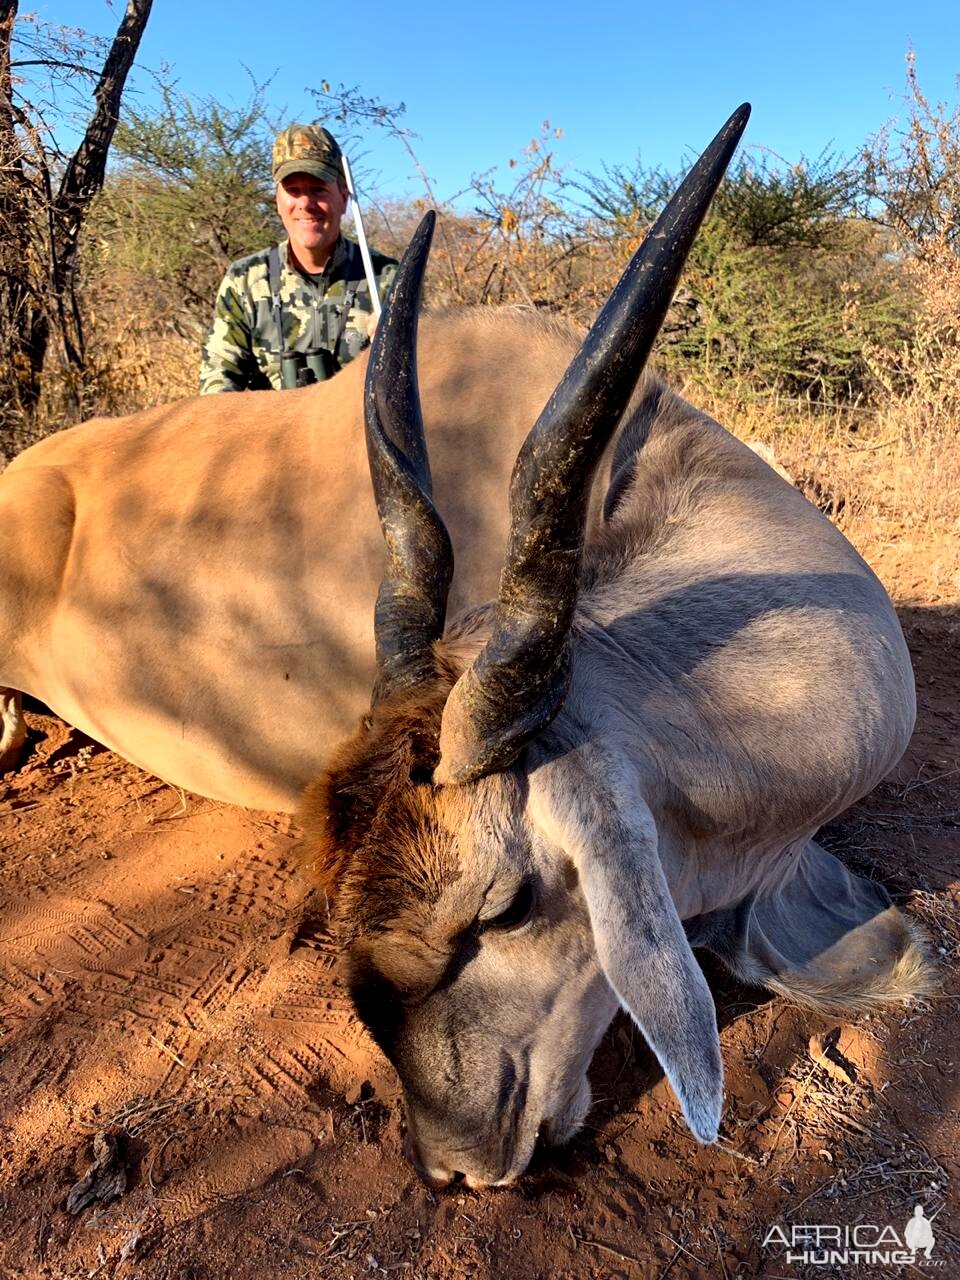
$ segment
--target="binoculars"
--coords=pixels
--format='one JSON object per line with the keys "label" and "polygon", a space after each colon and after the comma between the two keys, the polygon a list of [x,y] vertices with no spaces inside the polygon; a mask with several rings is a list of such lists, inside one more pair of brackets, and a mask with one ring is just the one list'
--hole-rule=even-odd
{"label": "binoculars", "polygon": [[283,389],[288,389],[305,386],[326,380],[338,372],[339,366],[332,353],[324,348],[312,348],[304,352],[285,350],[281,352],[281,385]]}

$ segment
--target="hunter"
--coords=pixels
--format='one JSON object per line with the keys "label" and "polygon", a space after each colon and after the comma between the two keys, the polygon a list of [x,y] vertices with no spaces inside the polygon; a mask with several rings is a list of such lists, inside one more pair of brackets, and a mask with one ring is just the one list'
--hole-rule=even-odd
{"label": "hunter", "polygon": [[[358,244],[341,233],[341,224],[349,199],[340,146],[327,130],[316,125],[293,124],[278,135],[273,146],[272,173],[276,188],[276,207],[287,237],[278,244],[248,256],[230,265],[217,293],[213,322],[202,349],[200,393],[267,389],[295,385],[314,376],[302,373],[305,363],[320,377],[331,376],[362,351],[375,327],[374,311]],[[383,300],[396,273],[396,261],[371,249],[372,268]]]}

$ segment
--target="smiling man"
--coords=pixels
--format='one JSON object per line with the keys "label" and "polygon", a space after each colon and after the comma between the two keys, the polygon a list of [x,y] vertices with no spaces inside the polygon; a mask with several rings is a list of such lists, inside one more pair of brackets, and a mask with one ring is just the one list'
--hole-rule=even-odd
{"label": "smiling man", "polygon": [[[373,323],[373,307],[358,245],[341,234],[341,223],[348,201],[340,147],[330,133],[321,126],[294,124],[275,138],[272,167],[278,213],[287,237],[278,244],[231,264],[218,291],[212,324],[202,350],[200,393],[281,388],[281,353],[315,353],[310,365],[324,368],[328,377],[357,355],[368,342]],[[370,250],[380,298],[384,298],[396,271],[396,261]]]}

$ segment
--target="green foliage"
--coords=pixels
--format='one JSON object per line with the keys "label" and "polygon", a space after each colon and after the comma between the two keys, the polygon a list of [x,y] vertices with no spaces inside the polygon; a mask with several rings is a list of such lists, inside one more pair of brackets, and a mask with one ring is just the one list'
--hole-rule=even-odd
{"label": "green foliage", "polygon": [[773,165],[766,155],[758,161],[751,155],[741,155],[718,192],[714,206],[714,214],[733,231],[738,241],[747,247],[763,247],[782,250],[806,247],[813,249],[843,249],[849,237],[849,220],[860,184],[860,176],[856,168],[832,153],[823,153],[814,160],[803,159],[794,166]]}
{"label": "green foliage", "polygon": [[[687,264],[679,310],[676,306],[660,362],[675,374],[736,379],[741,388],[831,402],[850,402],[868,395],[874,379],[863,349],[899,343],[908,333],[912,315],[910,295],[894,265],[886,258],[884,238],[858,215],[856,204],[862,177],[857,168],[830,154],[789,167],[747,155],[733,166],[717,196]],[[616,242],[637,242],[679,184],[681,177],[638,164],[630,168],[608,168],[575,184],[583,208],[602,233]]]}
{"label": "green foliage", "polygon": [[270,173],[271,144],[278,127],[266,110],[266,86],[253,85],[246,104],[233,109],[211,99],[193,100],[166,81],[161,83],[160,106],[149,111],[129,110],[115,132],[114,151],[120,162],[110,177],[98,214],[98,228],[103,253],[102,264],[114,272],[131,272],[149,282],[169,287],[199,320],[207,321],[219,281],[230,262],[275,239],[279,232]]}

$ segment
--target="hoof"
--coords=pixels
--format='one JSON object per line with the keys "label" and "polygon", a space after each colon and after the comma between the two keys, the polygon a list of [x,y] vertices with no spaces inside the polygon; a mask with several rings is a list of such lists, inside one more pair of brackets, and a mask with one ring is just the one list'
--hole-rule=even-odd
{"label": "hoof", "polygon": [[22,696],[18,691],[4,690],[0,694],[0,774],[8,773],[17,768],[22,757],[27,734],[27,727],[22,711],[21,702]]}

